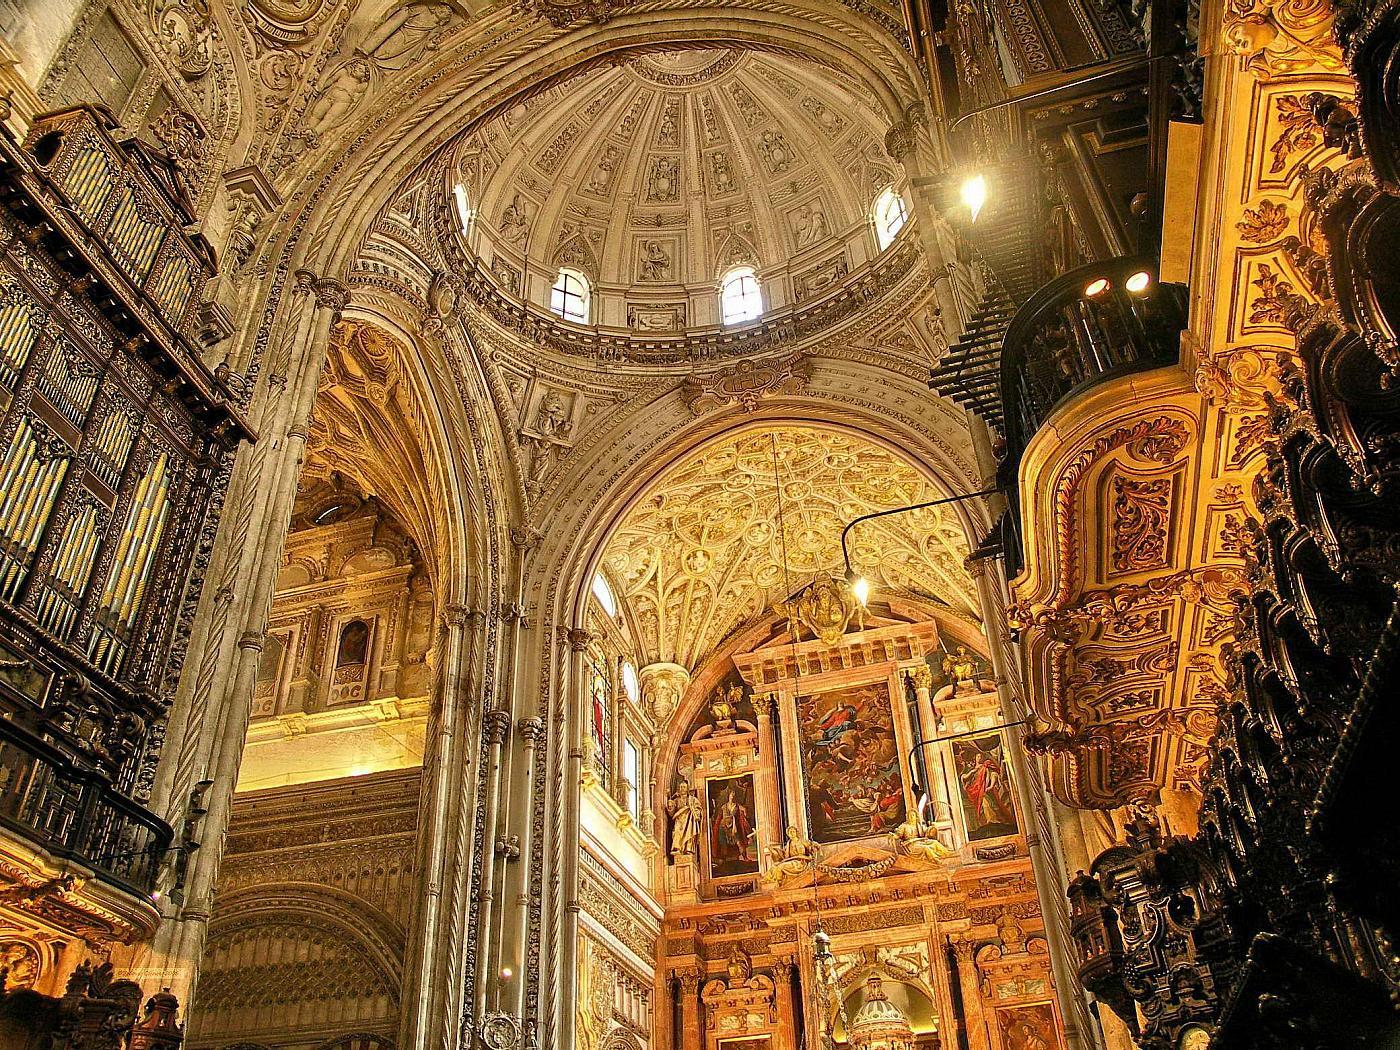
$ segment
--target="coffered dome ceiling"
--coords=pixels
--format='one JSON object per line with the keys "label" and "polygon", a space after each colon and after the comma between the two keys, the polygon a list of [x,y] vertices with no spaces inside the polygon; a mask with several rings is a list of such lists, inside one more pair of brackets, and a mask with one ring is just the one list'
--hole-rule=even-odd
{"label": "coffered dome ceiling", "polygon": [[560,265],[578,268],[595,284],[594,324],[664,332],[718,323],[716,281],[733,264],[757,266],[768,310],[818,297],[879,254],[869,216],[875,196],[902,177],[902,169],[883,152],[886,125],[854,85],[830,71],[765,53],[734,50],[690,50],[643,56],[582,75],[508,110],[460,143],[452,166],[472,210],[469,246],[507,294],[519,294],[527,265],[529,298],[542,303]]}
{"label": "coffered dome ceiling", "polygon": [[[843,525],[862,514],[937,498],[941,493],[926,477],[895,452],[850,433],[811,426],[789,426],[766,430],[745,430],[700,449],[670,469],[624,519],[604,550],[603,567],[636,623],[646,659],[678,662],[693,670],[727,635],[810,582],[819,572],[844,573],[840,536]],[[963,564],[968,551],[960,523],[947,508],[936,508],[863,523],[850,534],[852,565],[886,593],[898,592],[946,604],[959,614],[975,616],[974,586]]]}

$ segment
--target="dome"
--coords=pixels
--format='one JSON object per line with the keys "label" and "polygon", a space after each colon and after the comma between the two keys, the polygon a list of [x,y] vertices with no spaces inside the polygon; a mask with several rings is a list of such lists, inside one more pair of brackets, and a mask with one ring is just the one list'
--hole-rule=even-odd
{"label": "dome", "polygon": [[855,83],[832,71],[763,52],[709,49],[644,55],[574,77],[499,114],[458,143],[449,170],[465,245],[504,294],[547,306],[561,267],[577,273],[586,281],[587,324],[654,332],[680,331],[720,324],[720,280],[738,266],[753,269],[766,312],[815,300],[882,253],[872,218],[875,202],[890,186],[901,193],[903,170],[883,150],[888,123]]}
{"label": "dome", "polygon": [[913,1046],[914,1034],[910,1021],[885,995],[880,977],[872,974],[867,983],[866,1001],[850,1022],[850,1045],[858,1050],[907,1050]]}

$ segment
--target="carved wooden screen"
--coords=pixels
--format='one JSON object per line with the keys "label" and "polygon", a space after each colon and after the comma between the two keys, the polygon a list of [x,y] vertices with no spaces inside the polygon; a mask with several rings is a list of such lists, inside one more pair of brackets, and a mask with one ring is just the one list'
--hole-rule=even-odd
{"label": "carved wooden screen", "polygon": [[[113,794],[141,798],[153,774],[158,725],[182,646],[176,632],[190,610],[189,569],[216,491],[226,482],[233,445],[246,434],[226,386],[209,371],[192,340],[202,285],[213,272],[212,253],[187,227],[193,218],[167,164],[138,144],[116,142],[101,112],[79,107],[38,119],[24,148],[0,134],[0,574],[0,645],[6,660],[23,667],[0,675],[0,767],[23,790],[0,799],[0,816],[27,826],[44,841],[76,853],[132,884],[145,884],[168,827]],[[96,809],[100,819],[75,819]]]}

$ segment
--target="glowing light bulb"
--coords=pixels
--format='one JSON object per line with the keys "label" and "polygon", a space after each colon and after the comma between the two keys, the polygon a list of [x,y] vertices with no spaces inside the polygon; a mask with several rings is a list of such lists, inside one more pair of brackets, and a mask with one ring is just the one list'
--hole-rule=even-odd
{"label": "glowing light bulb", "polygon": [[1129,276],[1125,281],[1124,286],[1127,291],[1134,294],[1140,294],[1147,290],[1151,282],[1151,275],[1146,271],[1138,271]]}
{"label": "glowing light bulb", "polygon": [[502,979],[509,980],[513,975],[513,969],[507,966],[502,968],[500,971],[500,975]]}
{"label": "glowing light bulb", "polygon": [[1085,287],[1084,292],[1085,297],[1090,298],[1098,297],[1108,290],[1109,286],[1109,281],[1105,278],[1100,277],[1092,281]]}
{"label": "glowing light bulb", "polygon": [[871,584],[863,577],[857,577],[852,584],[852,593],[859,604],[863,606],[867,605],[871,594]]}
{"label": "glowing light bulb", "polygon": [[975,222],[987,198],[987,185],[984,175],[978,174],[966,180],[961,187],[961,198],[970,210],[971,221]]}

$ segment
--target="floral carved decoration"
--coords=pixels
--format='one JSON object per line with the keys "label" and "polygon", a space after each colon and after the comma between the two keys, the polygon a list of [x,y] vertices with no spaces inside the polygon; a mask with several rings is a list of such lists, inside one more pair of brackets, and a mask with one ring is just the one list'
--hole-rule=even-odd
{"label": "floral carved decoration", "polygon": [[1242,219],[1236,223],[1236,228],[1240,233],[1242,240],[1248,243],[1259,244],[1271,242],[1280,236],[1288,225],[1288,212],[1285,204],[1265,198],[1254,209],[1246,209]]}
{"label": "floral carved decoration", "polygon": [[1172,478],[1139,479],[1116,475],[1112,482],[1111,558],[1114,571],[1119,573],[1142,571],[1161,567],[1166,564],[1173,488]]}
{"label": "floral carved decoration", "polygon": [[1305,100],[1294,94],[1283,94],[1276,99],[1277,114],[1283,129],[1269,149],[1274,158],[1269,169],[1270,174],[1278,174],[1285,170],[1290,155],[1311,150],[1320,142],[1320,134],[1312,112]]}

